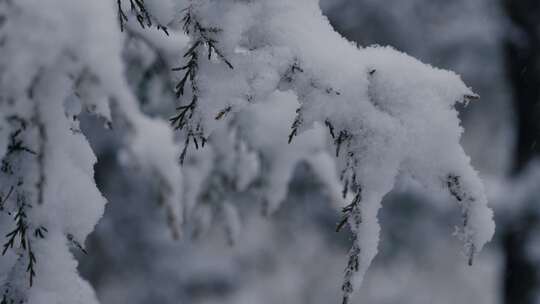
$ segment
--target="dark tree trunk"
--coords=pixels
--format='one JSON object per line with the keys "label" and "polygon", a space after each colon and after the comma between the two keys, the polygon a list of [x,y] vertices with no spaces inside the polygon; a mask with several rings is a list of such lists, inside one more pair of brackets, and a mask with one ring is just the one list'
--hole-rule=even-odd
{"label": "dark tree trunk", "polygon": [[509,31],[505,43],[506,65],[508,77],[513,90],[514,103],[518,117],[517,147],[514,172],[518,174],[532,158],[536,157],[540,150],[537,143],[540,132],[540,0],[503,0],[508,15],[513,26]]}
{"label": "dark tree trunk", "polygon": [[[505,42],[505,52],[507,76],[513,90],[513,98],[518,121],[516,149],[513,174],[516,176],[520,174],[530,161],[539,155],[540,149],[540,102],[540,0],[502,0],[506,12],[512,24]],[[538,222],[537,215],[524,209],[518,217],[513,219],[501,228],[502,244],[505,254],[504,291],[504,304],[534,304],[539,284],[539,268],[532,259],[528,251],[528,244]]]}
{"label": "dark tree trunk", "polygon": [[505,265],[503,282],[504,286],[504,299],[503,303],[508,304],[535,304],[538,297],[538,265],[532,260],[528,249],[528,245],[536,230],[535,226],[537,225],[538,219],[534,213],[523,213],[520,217],[515,219],[503,228],[502,237],[502,244],[505,255]]}

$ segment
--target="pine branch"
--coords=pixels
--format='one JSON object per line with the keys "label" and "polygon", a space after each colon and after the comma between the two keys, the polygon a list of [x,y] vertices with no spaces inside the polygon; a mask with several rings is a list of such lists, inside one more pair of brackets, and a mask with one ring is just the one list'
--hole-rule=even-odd
{"label": "pine branch", "polygon": [[21,134],[24,129],[23,126],[12,133],[10,135],[6,156],[19,152],[25,152],[30,154],[37,155],[37,153],[28,147],[24,145],[24,144],[23,140],[19,139],[19,135]]}
{"label": "pine branch", "polygon": [[230,106],[228,106],[222,110],[215,116],[215,120],[220,120],[229,113],[232,109],[232,107]]}
{"label": "pine branch", "polygon": [[[204,136],[204,132],[203,132],[201,127],[199,125],[195,131],[189,131],[186,136],[184,147],[181,153],[180,160],[180,164],[183,165],[184,163],[188,148],[189,147],[191,142],[194,144],[196,149],[203,148],[206,144],[207,140]],[[199,143],[200,140],[200,145]]]}
{"label": "pine branch", "polygon": [[448,174],[446,181],[446,185],[452,197],[456,199],[461,211],[462,221],[462,225],[460,229],[456,232],[461,240],[465,243],[466,254],[468,259],[469,266],[472,266],[474,259],[475,250],[475,246],[473,241],[471,232],[469,227],[469,216],[470,218],[469,210],[470,206],[475,200],[475,198],[471,196],[463,189],[460,176],[453,174]]}
{"label": "pine branch", "polygon": [[[350,134],[347,130],[344,130],[340,131],[338,136],[335,140],[336,152],[336,157],[339,157],[342,145],[345,143],[349,144],[353,137],[351,133]],[[333,133],[333,128],[332,131]]]}
{"label": "pine branch", "polygon": [[343,218],[339,223],[336,228],[336,232],[339,232],[349,220],[351,217],[356,216],[359,212],[360,214],[360,204],[362,197],[362,191],[361,187],[359,187],[353,200],[350,204],[343,208],[342,207]]}
{"label": "pine branch", "polygon": [[[144,0],[129,0],[130,4],[130,10],[135,16],[141,28],[152,27],[155,18],[152,17],[150,13],[147,9],[145,5]],[[125,24],[130,20],[122,8],[122,0],[117,0],[118,19],[119,21],[121,31],[123,32],[125,28]],[[167,36],[169,35],[168,28],[161,24],[156,22],[156,28],[164,32]]]}
{"label": "pine branch", "polygon": [[354,199],[349,205],[343,208],[344,218],[338,225],[336,230],[339,231],[345,224],[349,223],[353,236],[352,245],[348,255],[348,262],[345,269],[344,280],[342,284],[343,299],[342,304],[348,304],[351,296],[354,290],[354,275],[360,270],[360,257],[361,249],[358,243],[358,235],[357,235],[359,226],[362,222],[362,215],[360,203],[362,199],[362,190],[359,186]]}
{"label": "pine branch", "polygon": [[290,144],[295,136],[298,135],[298,130],[301,126],[303,122],[302,112],[302,108],[298,108],[296,111],[297,114],[295,119],[291,127],[291,132],[289,135],[288,139],[288,143]]}
{"label": "pine branch", "polygon": [[[300,63],[298,59],[295,59],[288,69],[280,79],[290,84],[294,83],[301,74],[306,74]],[[310,88],[310,92],[315,91],[323,92],[327,95],[333,95],[338,96],[342,94],[335,89],[330,86],[321,85],[320,82],[315,79],[308,76],[304,76],[307,80]],[[291,127],[291,131],[288,138],[289,145],[298,134],[299,130],[303,123],[302,112],[301,108],[296,110],[297,115]],[[308,94],[304,94],[298,97],[301,99],[306,99]],[[326,119],[325,124],[330,127],[330,122]],[[331,133],[333,139],[335,136],[333,133],[333,127],[331,127]]]}
{"label": "pine branch", "polygon": [[[181,101],[186,94],[186,87],[189,87],[191,95],[191,101],[187,104],[177,107],[177,113],[169,119],[172,126],[176,129],[182,130],[188,126],[197,108],[200,95],[198,82],[199,62],[206,50],[207,60],[211,60],[214,53],[220,61],[226,64],[228,68],[233,69],[233,66],[217,46],[217,39],[214,37],[221,32],[221,29],[214,27],[206,27],[202,25],[193,11],[193,6],[190,6],[182,11],[186,12],[182,20],[183,24],[182,28],[187,35],[191,36],[194,42],[192,46],[184,53],[183,58],[187,58],[187,63],[181,67],[173,68],[172,71],[184,73],[176,85],[175,90],[177,98]],[[194,131],[189,129],[186,136],[184,148],[179,159],[183,165],[189,144],[193,142],[198,150],[200,141],[203,147],[207,141],[201,126],[198,124]],[[220,119],[226,114],[231,111],[232,107],[227,107],[216,115],[216,121]]]}
{"label": "pine branch", "polygon": [[[30,288],[31,286],[32,288],[36,274],[35,267],[37,260],[34,252],[32,248],[32,242],[28,235],[29,225],[26,208],[30,206],[22,202],[22,198],[18,198],[19,206],[14,217],[15,224],[15,228],[5,236],[7,239],[3,245],[2,256],[6,254],[8,250],[13,250],[18,239],[18,249],[21,249],[25,254],[27,258],[27,263],[26,272],[28,275]],[[34,237],[43,239],[47,230],[45,227],[41,226],[34,231]]]}
{"label": "pine branch", "polygon": [[332,123],[331,124],[330,120],[326,119],[325,121],[325,125],[329,130],[330,134],[333,140],[334,139],[335,139],[334,127]]}
{"label": "pine branch", "polygon": [[88,255],[88,253],[86,249],[82,246],[80,242],[76,240],[72,234],[67,234],[67,239],[71,245],[79,250],[86,255]]}
{"label": "pine branch", "polygon": [[10,197],[14,190],[14,188],[12,185],[8,191],[8,193],[4,196],[6,197],[2,197],[2,195],[0,195],[0,211],[3,211],[5,207],[5,204]]}
{"label": "pine branch", "polygon": [[36,275],[35,269],[35,265],[37,261],[34,253],[31,248],[31,245],[32,244],[28,243],[28,251],[27,255],[28,259],[28,265],[26,271],[29,275],[29,281],[30,287],[33,286],[34,278]]}
{"label": "pine branch", "polygon": [[35,109],[35,114],[33,119],[33,123],[37,126],[38,132],[38,148],[39,150],[37,154],[38,176],[38,180],[36,186],[38,193],[37,204],[42,206],[44,199],[44,190],[46,180],[45,167],[45,151],[47,139],[47,131],[45,126],[41,119],[38,105],[36,102]]}

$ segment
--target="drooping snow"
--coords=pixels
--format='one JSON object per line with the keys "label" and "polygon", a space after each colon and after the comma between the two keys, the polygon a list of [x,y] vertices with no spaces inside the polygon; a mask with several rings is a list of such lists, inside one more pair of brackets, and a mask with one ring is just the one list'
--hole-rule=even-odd
{"label": "drooping snow", "polygon": [[[447,193],[449,200],[455,200],[463,216],[455,231],[470,262],[494,234],[494,224],[481,181],[459,143],[463,130],[454,105],[479,98],[454,73],[431,67],[389,47],[360,48],[344,39],[332,29],[315,0],[237,1],[149,1],[147,9],[154,24],[169,26],[166,33],[154,26],[141,29],[131,14],[121,35],[115,3],[103,0],[87,2],[22,0],[0,4],[0,38],[7,42],[0,45],[0,154],[4,166],[0,173],[1,233],[16,231],[32,245],[7,246],[6,256],[0,260],[0,269],[7,270],[0,280],[12,299],[32,302],[41,298],[60,303],[95,303],[95,299],[88,285],[78,278],[69,246],[83,250],[84,241],[102,215],[105,201],[95,186],[93,169],[96,159],[76,120],[82,110],[94,113],[118,130],[126,164],[150,176],[158,191],[174,236],[179,237],[184,220],[198,222],[201,227],[211,225],[214,219],[223,217],[232,240],[239,238],[240,218],[235,202],[236,195],[251,195],[264,203],[267,214],[277,210],[285,198],[294,169],[299,162],[307,162],[329,190],[334,200],[343,195],[344,220],[354,237],[343,285],[345,303],[361,281],[378,249],[380,228],[377,218],[384,196],[393,190],[397,176],[413,179],[424,186],[426,192]],[[177,91],[177,110],[184,121],[176,134],[165,120],[142,113],[136,96],[137,86],[126,76],[128,52],[142,51],[137,56],[159,61],[158,73],[171,85],[170,92],[148,87],[153,102],[169,109],[175,79],[188,84]],[[145,48],[126,49],[126,39],[140,39]],[[36,258],[35,275],[26,269]],[[123,11],[131,12],[127,1],[121,1]],[[26,211],[23,222],[13,216]],[[191,23],[181,28],[188,15]]]}

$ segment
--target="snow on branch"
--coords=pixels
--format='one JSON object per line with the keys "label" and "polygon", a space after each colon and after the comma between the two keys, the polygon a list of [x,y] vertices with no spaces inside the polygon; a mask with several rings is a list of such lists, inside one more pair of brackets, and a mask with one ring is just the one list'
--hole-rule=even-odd
{"label": "snow on branch", "polygon": [[[293,172],[299,162],[308,163],[336,201],[340,200],[343,218],[337,226],[338,231],[348,227],[353,235],[342,283],[343,303],[348,303],[378,251],[380,226],[377,217],[385,196],[394,188],[396,177],[418,180],[429,193],[444,192],[457,203],[462,216],[455,233],[463,243],[469,264],[494,234],[494,224],[481,181],[459,143],[463,131],[454,105],[479,98],[454,73],[431,67],[389,47],[359,48],[337,34],[322,14],[317,0],[195,0],[185,1],[101,0],[85,1],[59,0],[21,0],[0,2],[0,157],[0,235],[6,235],[0,267],[7,275],[1,278],[4,300],[33,303],[97,303],[91,288],[78,275],[70,247],[86,253],[83,243],[103,213],[105,201],[95,185],[93,168],[97,158],[79,127],[78,117],[84,110],[93,113],[115,128],[125,163],[148,175],[167,213],[167,221],[175,239],[181,236],[184,227],[194,224],[193,232],[203,230],[216,218],[223,218],[229,239],[234,242],[240,230],[240,215],[234,201],[246,196],[262,202],[266,215],[276,211],[286,196]],[[174,102],[180,102],[170,121],[143,112],[134,91],[145,95],[145,102],[158,109],[152,114],[174,111]],[[150,62],[157,62],[160,68],[148,69],[143,78],[131,75]],[[168,86],[176,76],[178,81],[165,91],[154,83],[163,78]],[[190,144],[201,150],[196,153],[188,151]],[[135,16],[138,23],[130,26],[130,16]]]}
{"label": "snow on branch", "polygon": [[[193,142],[197,150],[199,149],[199,140],[202,148],[207,140],[204,133],[204,128],[199,124],[193,125],[189,123],[193,116],[198,104],[200,94],[198,82],[199,59],[206,53],[207,61],[211,61],[214,54],[231,69],[233,69],[232,65],[218,48],[216,37],[221,31],[220,28],[203,26],[197,15],[193,3],[190,6],[183,10],[186,13],[182,19],[182,29],[192,40],[192,44],[183,56],[188,61],[182,66],[171,70],[178,72],[183,72],[183,75],[175,87],[176,95],[179,99],[186,95],[186,87],[189,80],[189,86],[191,98],[189,103],[177,107],[178,113],[170,119],[171,124],[177,129],[183,129],[187,126],[187,133],[184,148],[180,158],[181,165],[183,163],[190,143]],[[217,121],[230,110],[230,106],[219,112],[216,116]]]}
{"label": "snow on branch", "polygon": [[[338,225],[338,231],[348,225],[354,236],[343,284],[343,302],[347,303],[377,252],[380,229],[377,218],[384,196],[391,191],[398,176],[412,178],[425,185],[427,192],[446,192],[457,201],[464,218],[455,233],[463,243],[469,263],[494,233],[492,213],[488,207],[482,184],[459,143],[462,130],[454,105],[479,98],[453,73],[431,67],[395,50],[385,47],[358,48],[338,35],[321,13],[316,1],[232,1],[196,1],[198,18],[219,27],[222,50],[235,65],[234,72],[210,63],[197,66],[198,111],[189,116],[210,139],[220,126],[213,117],[227,109],[225,121],[241,121],[243,125],[240,132],[248,146],[262,155],[261,164],[267,178],[264,183],[271,187],[273,179],[289,180],[285,174],[273,175],[271,170],[284,152],[270,147],[261,137],[272,138],[272,144],[280,141],[269,135],[272,129],[259,130],[261,123],[269,119],[280,120],[287,116],[277,112],[277,107],[286,108],[285,104],[278,105],[273,101],[278,91],[286,94],[289,104],[296,117],[289,120],[290,128],[286,140],[292,144],[313,128],[327,127],[329,138],[325,151],[333,150],[343,187],[342,194],[347,202],[343,210],[343,219]],[[270,193],[261,193],[263,201],[272,202],[270,210],[276,210],[286,191],[281,186]],[[258,116],[249,109],[266,106],[265,114]]]}
{"label": "snow on branch", "polygon": [[[0,41],[0,51],[3,55],[0,62],[0,235],[4,236],[0,260],[2,301],[9,303],[97,303],[94,293],[88,284],[79,277],[76,263],[70,249],[87,253],[83,243],[103,213],[106,202],[97,188],[94,179],[94,168],[96,157],[79,126],[79,115],[84,111],[89,111],[104,119],[107,125],[117,127],[122,137],[121,145],[130,157],[130,163],[154,176],[163,202],[167,208],[174,236],[179,236],[182,217],[181,194],[182,182],[178,156],[181,148],[174,142],[174,134],[166,120],[151,118],[142,113],[125,76],[125,64],[123,60],[124,39],[116,22],[116,9],[113,2],[105,0],[83,2],[62,0],[48,1],[24,0],[20,1],[4,1],[0,3]],[[138,5],[137,12],[141,13],[142,8]]]}

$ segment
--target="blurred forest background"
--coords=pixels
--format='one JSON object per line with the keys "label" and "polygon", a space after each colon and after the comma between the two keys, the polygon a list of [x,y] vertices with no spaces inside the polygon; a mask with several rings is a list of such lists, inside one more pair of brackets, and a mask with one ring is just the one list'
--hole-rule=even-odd
{"label": "blurred forest background", "polygon": [[[465,130],[463,144],[483,178],[496,214],[497,230],[496,237],[469,268],[460,251],[460,244],[451,235],[459,216],[451,202],[423,197],[421,191],[395,191],[386,199],[379,217],[383,228],[379,253],[353,303],[376,304],[453,304],[457,303],[514,304],[540,303],[540,222],[538,208],[540,189],[540,165],[536,164],[540,124],[540,0],[322,0],[321,4],[330,21],[341,34],[362,46],[376,44],[392,46],[434,66],[455,71],[483,98],[460,110]],[[105,215],[87,242],[88,255],[79,255],[81,272],[94,286],[102,304],[130,303],[134,304],[171,303],[299,304],[335,303],[340,301],[340,284],[349,244],[348,234],[334,232],[339,214],[307,165],[299,165],[283,208],[270,218],[261,215],[259,203],[249,201],[237,202],[245,207],[240,237],[232,247],[223,224],[195,230],[180,241],[172,241],[162,210],[154,202],[154,194],[134,185],[148,183],[148,179],[121,168],[121,159],[114,144],[114,134],[107,139],[91,130],[98,123],[88,118],[84,123],[99,160],[96,176],[98,184],[109,201]]]}

